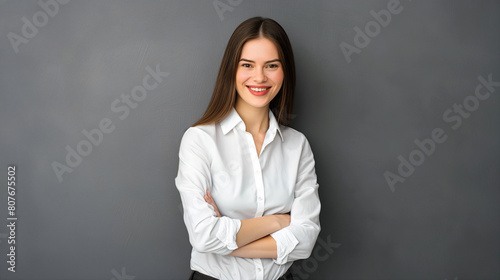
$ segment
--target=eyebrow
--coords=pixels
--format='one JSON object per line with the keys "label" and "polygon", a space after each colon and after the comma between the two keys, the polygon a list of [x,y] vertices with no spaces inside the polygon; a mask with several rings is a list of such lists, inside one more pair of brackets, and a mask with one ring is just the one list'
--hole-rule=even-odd
{"label": "eyebrow", "polygon": [[[274,62],[278,61],[276,62],[282,62],[278,59],[273,59],[275,60],[266,61],[265,64]],[[250,60],[243,58],[239,60],[241,61],[245,61],[253,63],[255,63],[255,61]]]}

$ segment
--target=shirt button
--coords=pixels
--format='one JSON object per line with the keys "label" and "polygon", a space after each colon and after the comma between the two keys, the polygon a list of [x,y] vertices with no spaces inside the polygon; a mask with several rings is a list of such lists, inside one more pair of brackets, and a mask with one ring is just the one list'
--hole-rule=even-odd
{"label": "shirt button", "polygon": [[262,197],[258,197],[258,198],[261,202],[263,199]]}
{"label": "shirt button", "polygon": [[258,271],[261,272],[263,270],[260,268],[258,268]]}

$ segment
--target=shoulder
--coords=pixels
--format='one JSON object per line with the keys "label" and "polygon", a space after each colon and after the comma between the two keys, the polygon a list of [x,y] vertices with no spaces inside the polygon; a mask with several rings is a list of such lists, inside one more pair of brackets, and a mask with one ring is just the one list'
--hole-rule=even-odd
{"label": "shoulder", "polygon": [[211,135],[215,130],[215,124],[211,125],[201,125],[187,128],[183,134],[182,138],[180,142],[179,152],[179,156],[182,160],[189,161],[195,156],[196,159],[202,159],[206,162],[210,162],[211,153],[214,149],[214,141]]}
{"label": "shoulder", "polygon": [[186,145],[198,144],[199,145],[208,144],[209,140],[214,138],[216,129],[216,124],[206,124],[204,125],[199,125],[192,127],[187,128],[183,134],[181,141],[181,146]]}
{"label": "shoulder", "polygon": [[283,135],[284,141],[284,145],[288,151],[297,155],[299,159],[300,163],[300,169],[309,168],[312,166],[314,169],[315,162],[314,158],[314,154],[310,144],[306,136],[301,132],[295,129],[288,127],[284,126],[280,126]]}
{"label": "shoulder", "polygon": [[308,141],[305,135],[301,132],[293,128],[287,126],[281,125],[280,126],[280,130],[283,136],[284,141],[290,141],[295,143],[302,144],[307,143]]}
{"label": "shoulder", "polygon": [[216,126],[215,122],[214,124],[206,124],[202,125],[192,126],[186,129],[183,135],[183,139],[185,137],[207,136],[211,136],[215,134]]}
{"label": "shoulder", "polygon": [[288,151],[296,153],[302,156],[312,155],[312,150],[308,140],[306,136],[301,132],[293,128],[286,126],[280,125],[280,129],[283,136],[283,145]]}

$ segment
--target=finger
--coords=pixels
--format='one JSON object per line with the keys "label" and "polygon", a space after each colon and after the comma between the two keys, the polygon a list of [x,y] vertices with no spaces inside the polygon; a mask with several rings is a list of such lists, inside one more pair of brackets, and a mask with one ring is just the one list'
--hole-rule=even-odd
{"label": "finger", "polygon": [[209,189],[207,189],[207,195],[211,198],[209,199],[214,199],[212,197]]}

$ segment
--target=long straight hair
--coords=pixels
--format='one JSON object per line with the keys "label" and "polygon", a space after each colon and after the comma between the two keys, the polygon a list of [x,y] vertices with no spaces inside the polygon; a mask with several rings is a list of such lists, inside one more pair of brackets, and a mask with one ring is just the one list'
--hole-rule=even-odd
{"label": "long straight hair", "polygon": [[256,17],[245,20],[235,30],[229,40],[220,66],[214,90],[209,104],[203,116],[195,123],[192,126],[215,123],[219,122],[227,116],[235,105],[237,96],[236,89],[236,73],[243,46],[249,40],[260,38],[266,38],[273,42],[277,49],[284,73],[284,78],[282,86],[278,93],[270,103],[269,107],[275,116],[279,124],[286,125],[290,124],[293,107],[294,94],[296,79],[294,58],[292,48],[287,35],[283,28],[275,21],[269,18]]}

